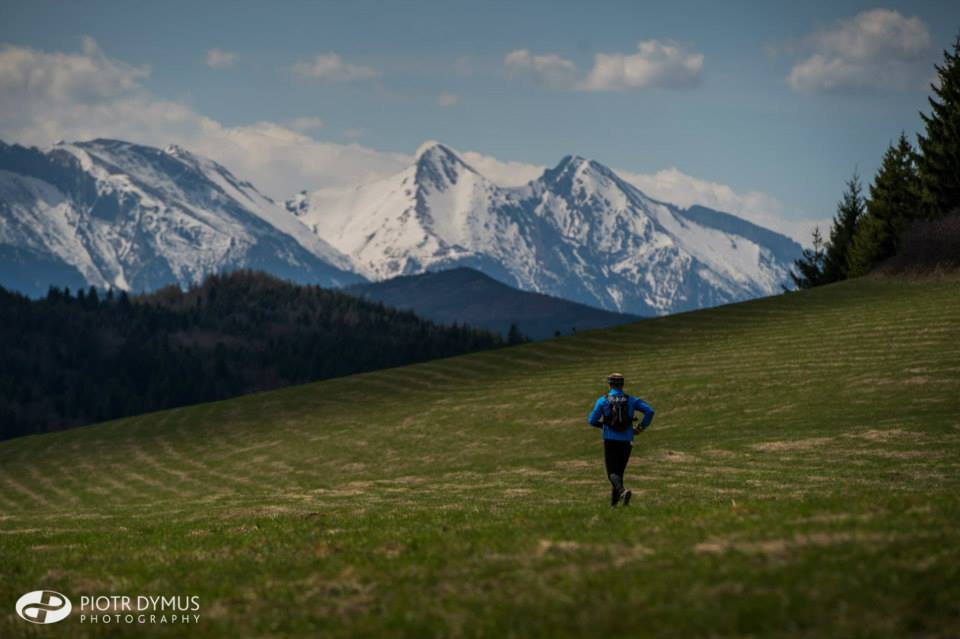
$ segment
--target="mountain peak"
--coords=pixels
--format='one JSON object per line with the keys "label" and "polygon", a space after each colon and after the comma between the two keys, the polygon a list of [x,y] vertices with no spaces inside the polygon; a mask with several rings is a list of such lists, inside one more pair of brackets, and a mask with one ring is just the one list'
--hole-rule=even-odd
{"label": "mountain peak", "polygon": [[[116,140],[100,138],[52,147],[49,151],[0,148],[0,167],[9,168],[0,178],[0,229],[6,231],[0,245],[28,248],[55,280],[128,290],[150,290],[173,283],[183,286],[199,280],[207,273],[249,268],[261,269],[287,278],[329,286],[363,279],[349,272],[347,258],[310,231],[304,224],[219,165],[176,147],[160,148]],[[0,255],[0,285],[8,281],[20,253],[14,253],[13,266],[9,254]],[[56,207],[50,205],[50,193],[57,193]],[[8,184],[26,185],[12,190]]]}
{"label": "mountain peak", "polygon": [[569,173],[573,173],[587,171],[592,171],[607,176],[611,176],[615,175],[613,171],[606,166],[594,160],[591,160],[578,155],[568,155],[563,158],[552,171],[555,174],[561,175]]}
{"label": "mountain peak", "polygon": [[[304,202],[294,199],[289,208],[320,237],[330,238],[363,274],[375,280],[461,266],[474,268],[504,283],[610,309],[641,314],[676,312],[779,292],[799,251],[782,250],[765,236],[742,225],[726,224],[716,215],[684,215],[678,208],[651,200],[605,165],[578,155],[568,155],[540,177],[521,187],[501,187],[464,163],[455,150],[431,140],[417,149],[415,162],[389,177],[349,191],[330,189],[314,192]],[[468,280],[471,272],[457,272],[451,278]]]}
{"label": "mountain peak", "polygon": [[453,150],[447,146],[437,141],[429,140],[420,145],[415,153],[415,161],[418,165],[426,163],[439,164],[456,164],[468,166],[464,160]]}
{"label": "mountain peak", "polygon": [[568,168],[575,170],[582,166],[590,164],[590,161],[578,155],[568,155],[563,157],[555,168],[555,170],[562,170]]}
{"label": "mountain peak", "polygon": [[427,140],[420,145],[415,152],[414,156],[416,161],[418,161],[425,155],[439,153],[453,153],[450,149],[441,143],[435,140]]}
{"label": "mountain peak", "polygon": [[578,181],[588,176],[592,179],[620,181],[614,172],[607,167],[593,160],[589,160],[577,155],[568,155],[561,159],[559,163],[553,168],[545,171],[542,179],[548,184],[563,185],[564,190],[572,187],[574,180]]}
{"label": "mountain peak", "polygon": [[429,181],[443,189],[445,184],[454,184],[458,182],[459,176],[465,172],[477,173],[474,169],[470,166],[454,151],[448,147],[436,141],[427,141],[418,148],[415,155],[416,160],[417,180],[422,181]]}

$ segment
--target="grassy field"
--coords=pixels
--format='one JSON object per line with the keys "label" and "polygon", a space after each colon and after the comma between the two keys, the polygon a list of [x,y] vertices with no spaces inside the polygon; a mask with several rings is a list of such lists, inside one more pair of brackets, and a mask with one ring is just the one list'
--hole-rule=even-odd
{"label": "grassy field", "polygon": [[[783,637],[960,637],[960,282],[943,279],[919,281],[865,280],[501,350],[319,383],[0,443],[0,637],[156,636],[505,637]],[[635,497],[629,509],[609,509],[599,434],[584,421],[611,368],[627,373],[627,387],[658,409],[652,429],[638,437],[627,478]],[[80,624],[77,609],[81,594],[200,595],[200,622],[193,625]],[[51,627],[28,624],[14,615],[14,602],[22,593],[44,587],[73,597],[75,613]]]}

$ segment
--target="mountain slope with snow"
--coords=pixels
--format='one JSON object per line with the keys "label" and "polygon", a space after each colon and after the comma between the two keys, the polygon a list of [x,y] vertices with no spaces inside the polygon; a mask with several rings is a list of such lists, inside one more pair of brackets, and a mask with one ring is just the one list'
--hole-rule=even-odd
{"label": "mountain slope with snow", "polygon": [[431,142],[417,151],[415,162],[397,175],[352,189],[324,190],[301,194],[286,203],[288,211],[350,258],[356,270],[374,280],[460,266],[473,267],[511,285],[621,312],[640,314],[665,314],[777,293],[788,278],[790,265],[802,248],[788,238],[725,214],[698,207],[685,211],[650,198],[599,163],[570,155],[524,187],[502,188],[487,179],[446,146]]}
{"label": "mountain slope with snow", "polygon": [[200,280],[207,273],[247,268],[260,269],[295,281],[339,286],[363,280],[352,272],[350,261],[250,184],[239,180],[220,164],[173,146],[164,150],[113,140],[100,139],[87,142],[55,145],[47,151],[0,143],[0,284],[33,294],[42,293],[48,285],[82,283],[137,291],[154,289],[173,282],[185,285]]}

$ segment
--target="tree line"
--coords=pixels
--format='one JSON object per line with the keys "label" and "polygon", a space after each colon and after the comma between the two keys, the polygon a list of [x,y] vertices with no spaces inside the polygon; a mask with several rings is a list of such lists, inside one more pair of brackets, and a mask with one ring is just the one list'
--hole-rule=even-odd
{"label": "tree line", "polygon": [[960,226],[956,216],[960,216],[960,35],[950,51],[944,51],[943,65],[935,65],[938,77],[932,85],[933,95],[928,98],[931,114],[920,114],[926,132],[919,135],[916,149],[903,132],[886,150],[880,167],[865,196],[861,181],[856,171],[847,183],[826,239],[817,228],[813,234],[812,245],[795,264],[792,280],[800,288],[808,288],[864,275],[902,252],[909,243],[918,258],[960,261]]}
{"label": "tree line", "polygon": [[[75,291],[51,287],[46,297],[37,300],[0,288],[0,351],[5,355],[0,371],[0,439],[66,428],[150,411],[215,400],[267,389],[504,346],[508,341],[498,335],[463,325],[444,326],[427,321],[408,311],[401,311],[339,292],[314,286],[298,286],[262,273],[245,271],[211,276],[185,291],[174,285],[140,297],[92,288]],[[508,343],[524,341],[515,330]]]}

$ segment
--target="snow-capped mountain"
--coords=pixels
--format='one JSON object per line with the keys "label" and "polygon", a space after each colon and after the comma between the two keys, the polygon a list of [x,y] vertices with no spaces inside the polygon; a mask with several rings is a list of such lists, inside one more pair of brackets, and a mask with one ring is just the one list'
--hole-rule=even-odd
{"label": "snow-capped mountain", "polygon": [[429,143],[420,148],[412,165],[392,177],[351,189],[328,189],[300,194],[286,203],[287,209],[328,242],[349,257],[357,271],[374,280],[468,265],[511,285],[622,312],[641,314],[662,314],[721,304],[779,292],[802,248],[788,238],[735,217],[698,206],[685,210],[651,199],[599,163],[571,155],[524,187],[504,188],[492,183],[443,144]]}
{"label": "snow-capped mountain", "polygon": [[630,314],[663,314],[778,293],[802,247],[788,238],[735,217],[698,206],[685,210],[651,199],[601,164],[571,155],[524,187],[503,188],[490,181],[442,144],[426,143],[408,168],[386,179],[354,188],[302,193],[281,207],[217,163],[174,146],[161,149],[104,139],[72,144],[60,143],[44,151],[0,143],[0,285],[40,295],[51,284],[147,290],[171,283],[188,284],[208,273],[244,268],[260,269],[294,281],[336,286],[461,266],[473,267],[509,285]]}
{"label": "snow-capped mountain", "polygon": [[114,140],[97,140],[71,144],[59,143],[45,151],[0,143],[0,284],[31,293],[43,293],[49,284],[78,286],[84,284],[138,291],[173,283],[189,284],[209,273],[244,268],[260,269],[296,281],[339,286],[363,280],[353,272],[350,261],[249,183],[239,180],[218,163],[173,146],[163,150]]}

